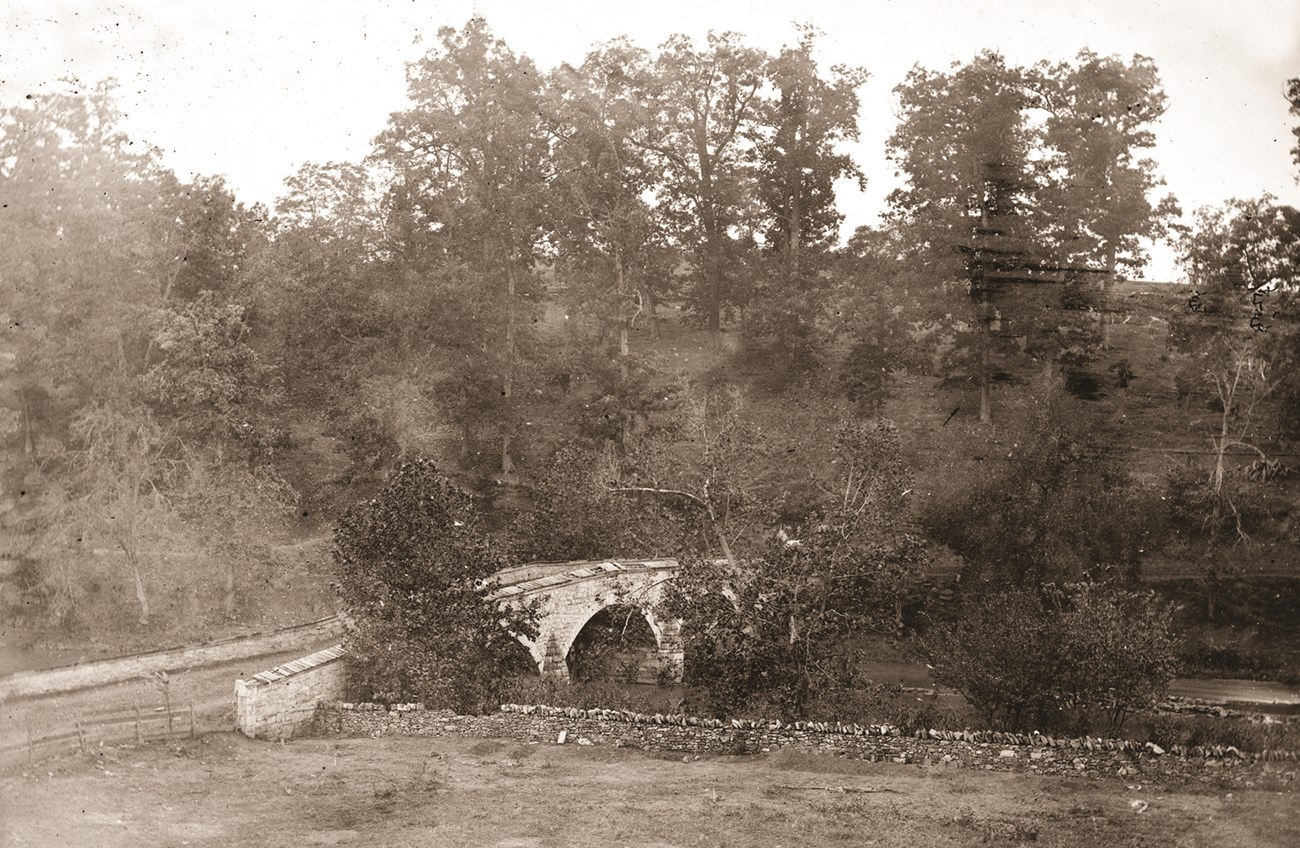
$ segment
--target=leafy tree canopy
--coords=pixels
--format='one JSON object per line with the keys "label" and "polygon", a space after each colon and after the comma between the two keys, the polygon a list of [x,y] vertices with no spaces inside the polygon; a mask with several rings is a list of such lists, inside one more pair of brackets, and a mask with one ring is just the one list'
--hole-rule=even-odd
{"label": "leafy tree canopy", "polygon": [[[1285,95],[1290,107],[1290,112],[1293,116],[1300,117],[1300,77],[1287,80]],[[1300,125],[1291,130],[1297,141],[1291,152],[1293,160],[1297,167],[1297,179],[1300,179]]]}
{"label": "leafy tree canopy", "polygon": [[901,627],[901,599],[919,576],[926,562],[920,539],[910,533],[905,517],[906,480],[898,453],[897,432],[884,421],[843,425],[835,442],[835,461],[818,505],[793,531],[769,535],[767,543],[739,564],[692,557],[684,563],[664,602],[667,613],[683,619],[687,683],[699,687],[709,709],[722,714],[739,709],[770,709],[787,718],[799,716],[810,700],[855,682],[859,657],[846,647],[846,638],[864,631],[895,632]]}
{"label": "leafy tree canopy", "polygon": [[1168,220],[1180,213],[1172,196],[1152,204],[1151,193],[1164,182],[1156,173],[1154,161],[1139,154],[1155,146],[1154,126],[1168,106],[1154,61],[1138,54],[1126,63],[1116,56],[1102,56],[1085,49],[1071,62],[1037,64],[1027,78],[1037,96],[1034,105],[1048,112],[1042,135],[1047,155],[1040,164],[1042,213],[1046,234],[1061,261],[1103,268],[1113,275],[1119,265],[1139,270],[1147,259],[1141,240],[1164,235]]}
{"label": "leafy tree canopy", "polygon": [[361,674],[360,683],[384,700],[415,700],[459,710],[481,710],[496,704],[501,686],[510,676],[530,670],[527,655],[515,637],[537,637],[534,609],[499,606],[490,596],[494,587],[489,578],[506,564],[502,550],[486,535],[472,499],[441,476],[431,461],[421,459],[402,464],[378,496],[349,510],[336,527],[334,552],[340,597],[350,616],[347,640]]}

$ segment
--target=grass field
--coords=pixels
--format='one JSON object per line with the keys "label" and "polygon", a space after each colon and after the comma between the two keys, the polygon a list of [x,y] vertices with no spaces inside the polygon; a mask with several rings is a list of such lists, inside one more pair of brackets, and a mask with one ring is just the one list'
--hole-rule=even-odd
{"label": "grass field", "polygon": [[34,774],[0,776],[0,844],[7,846],[316,846],[656,846],[984,845],[1105,846],[1290,846],[1300,844],[1295,794],[1129,785],[1121,780],[1090,781],[863,762],[788,752],[744,758],[689,758],[597,746],[530,745],[499,740],[408,738],[302,740],[281,745],[249,741],[233,734],[215,734],[181,745],[105,751],[102,757],[72,758],[40,765]]}

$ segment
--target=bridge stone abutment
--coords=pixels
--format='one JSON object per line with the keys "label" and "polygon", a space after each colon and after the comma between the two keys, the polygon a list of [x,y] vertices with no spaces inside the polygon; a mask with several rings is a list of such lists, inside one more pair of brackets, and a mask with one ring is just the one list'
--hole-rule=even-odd
{"label": "bridge stone abutment", "polygon": [[664,587],[674,576],[678,564],[674,560],[643,562],[576,562],[533,567],[526,575],[529,579],[500,586],[495,596],[503,603],[542,598],[539,633],[537,640],[519,639],[528,649],[542,674],[569,679],[571,652],[584,627],[602,611],[611,607],[631,607],[639,610],[654,636],[656,644],[648,666],[639,669],[639,679],[654,679],[661,676],[680,681],[683,653],[680,636],[680,621],[662,621],[653,611],[661,600]]}

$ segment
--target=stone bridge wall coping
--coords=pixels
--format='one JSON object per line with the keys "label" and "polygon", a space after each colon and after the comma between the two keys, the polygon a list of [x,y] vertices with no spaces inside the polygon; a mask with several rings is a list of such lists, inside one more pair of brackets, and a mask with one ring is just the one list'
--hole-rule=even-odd
{"label": "stone bridge wall coping", "polygon": [[235,711],[237,728],[249,737],[280,739],[292,737],[311,725],[318,706],[347,695],[349,683],[347,650],[341,645],[336,645],[257,674],[250,678],[235,680]]}
{"label": "stone bridge wall coping", "polygon": [[462,735],[511,738],[526,742],[556,742],[562,732],[580,744],[602,744],[651,750],[723,754],[754,754],[784,748],[908,764],[1093,777],[1131,777],[1259,788],[1296,789],[1298,751],[1272,751],[1250,754],[1223,747],[1174,748],[1167,752],[1155,745],[1097,738],[1065,739],[1037,734],[927,730],[909,734],[889,725],[729,720],[673,715],[647,715],[621,710],[563,708],[540,705],[503,705],[499,712],[482,716],[459,716],[447,711],[427,711],[417,704],[403,704],[391,709],[374,704],[323,703],[316,717],[318,730],[347,736],[414,735]]}
{"label": "stone bridge wall coping", "polygon": [[660,571],[675,571],[679,565],[673,560],[658,561],[617,562],[613,561],[584,563],[580,562],[566,563],[576,567],[562,573],[552,573],[526,580],[501,586],[490,596],[495,600],[549,590],[594,578],[602,578],[623,573],[631,575]]}
{"label": "stone bridge wall coping", "polygon": [[342,644],[338,644],[268,670],[254,674],[248,682],[252,686],[266,685],[313,669],[325,663],[345,656],[347,652]]}

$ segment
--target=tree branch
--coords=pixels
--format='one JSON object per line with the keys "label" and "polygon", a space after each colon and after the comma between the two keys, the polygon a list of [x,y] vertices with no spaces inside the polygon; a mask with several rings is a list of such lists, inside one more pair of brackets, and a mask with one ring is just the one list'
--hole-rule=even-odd
{"label": "tree branch", "polygon": [[697,495],[686,491],[653,487],[615,487],[608,490],[613,493],[643,493],[686,498],[701,507],[707,509],[707,503]]}

